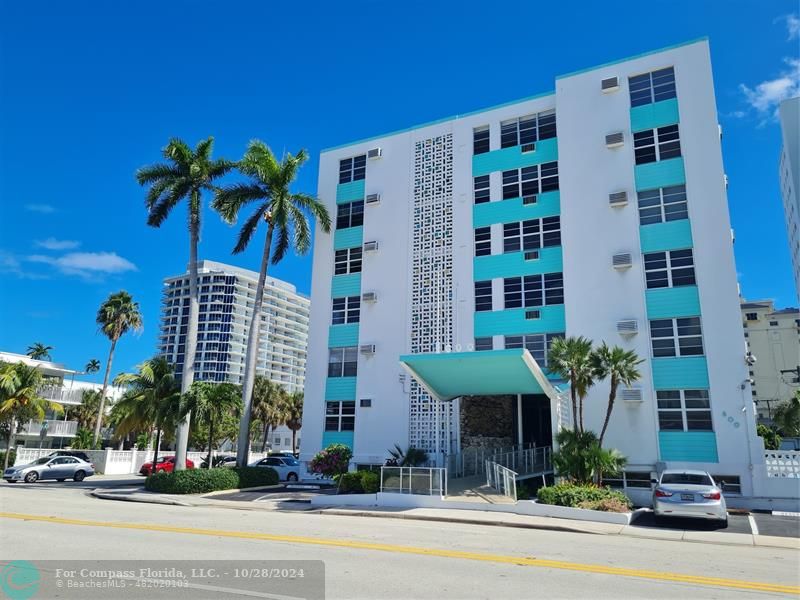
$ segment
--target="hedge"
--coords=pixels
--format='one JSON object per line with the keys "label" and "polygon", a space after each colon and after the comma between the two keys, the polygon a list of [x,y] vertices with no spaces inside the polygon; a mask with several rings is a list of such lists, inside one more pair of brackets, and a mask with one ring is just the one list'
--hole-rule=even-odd
{"label": "hedge", "polygon": [[342,494],[355,493],[376,493],[379,489],[379,474],[368,470],[362,470],[360,471],[344,473],[337,476],[338,488],[338,493]]}
{"label": "hedge", "polygon": [[278,474],[274,469],[259,467],[247,467],[243,468],[234,468],[191,469],[176,471],[171,473],[161,472],[148,476],[145,482],[145,489],[155,492],[174,494],[192,494],[207,493],[211,491],[273,485],[277,484],[279,480]]}
{"label": "hedge", "polygon": [[627,512],[632,506],[630,500],[621,492],[605,487],[600,487],[593,485],[581,485],[565,482],[547,487],[543,487],[538,490],[537,496],[540,503],[562,506],[584,508],[617,512]]}

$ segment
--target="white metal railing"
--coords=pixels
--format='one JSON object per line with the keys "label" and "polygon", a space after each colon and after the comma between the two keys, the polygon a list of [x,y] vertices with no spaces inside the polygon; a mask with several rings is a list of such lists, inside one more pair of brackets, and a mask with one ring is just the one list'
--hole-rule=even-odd
{"label": "white metal railing", "polygon": [[514,471],[494,461],[487,460],[485,466],[487,485],[516,502],[517,498],[516,478],[518,474]]}
{"label": "white metal railing", "polygon": [[[66,437],[73,436],[77,433],[78,421],[46,420],[47,426],[46,437]],[[40,435],[42,428],[42,421],[30,420],[23,428],[22,433],[26,435]]]}
{"label": "white metal railing", "polygon": [[552,471],[552,448],[548,446],[544,447],[531,448],[493,455],[490,460],[502,466],[509,468],[520,475],[541,474]]}
{"label": "white metal railing", "polygon": [[534,447],[530,442],[525,444],[506,447],[495,448],[473,447],[466,448],[460,452],[452,454],[447,457],[447,462],[448,474],[453,478],[485,475],[485,463],[487,459],[491,459],[498,454],[505,454]]}
{"label": "white metal railing", "polygon": [[765,460],[767,477],[782,478],[800,478],[800,451],[765,451]]}
{"label": "white metal railing", "polygon": [[447,469],[439,467],[381,467],[380,492],[394,493],[447,496]]}

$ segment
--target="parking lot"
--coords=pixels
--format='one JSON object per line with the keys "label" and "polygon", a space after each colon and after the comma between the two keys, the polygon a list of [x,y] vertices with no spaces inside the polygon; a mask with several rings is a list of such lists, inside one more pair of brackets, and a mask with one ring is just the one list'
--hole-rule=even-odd
{"label": "parking lot", "polygon": [[718,531],[728,533],[737,533],[800,538],[800,515],[785,515],[753,512],[749,514],[729,513],[727,528],[722,528],[717,522],[685,518],[673,518],[660,525],[655,523],[654,514],[650,511],[639,513],[631,524],[635,527],[692,531]]}

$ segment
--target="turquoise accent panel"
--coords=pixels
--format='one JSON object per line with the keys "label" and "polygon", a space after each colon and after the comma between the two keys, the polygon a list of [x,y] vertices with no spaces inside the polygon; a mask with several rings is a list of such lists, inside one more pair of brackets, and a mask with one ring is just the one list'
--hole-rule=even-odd
{"label": "turquoise accent panel", "polygon": [[329,330],[328,347],[330,348],[350,346],[354,346],[358,345],[359,327],[358,323],[344,324],[330,325]]}
{"label": "turquoise accent panel", "polygon": [[356,377],[328,377],[326,383],[325,400],[355,400],[356,392]]}
{"label": "turquoise accent panel", "polygon": [[659,442],[661,461],[717,463],[719,461],[715,433],[711,431],[659,431]]}
{"label": "turquoise accent panel", "polygon": [[698,291],[697,286],[681,286],[669,288],[650,289],[646,290],[646,297],[647,315],[649,319],[679,317],[697,316],[701,315]]}
{"label": "turquoise accent panel", "polygon": [[510,349],[469,352],[412,354],[400,356],[400,360],[413,372],[414,377],[441,399],[446,400],[465,395],[536,394],[546,393],[534,374],[537,370],[544,379],[544,374],[532,358],[533,367],[524,358],[526,351],[521,349]]}
{"label": "turquoise accent panel", "polygon": [[637,191],[652,189],[668,186],[682,184],[686,182],[683,157],[678,157],[670,159],[635,166],[635,182]]}
{"label": "turquoise accent panel", "polygon": [[352,181],[342,184],[338,184],[337,189],[336,200],[337,204],[345,203],[357,200],[363,200],[365,197],[365,180]]}
{"label": "turquoise accent panel", "polygon": [[548,247],[539,249],[539,258],[534,260],[524,260],[524,253],[520,252],[486,256],[475,257],[473,263],[474,281],[482,281],[496,278],[558,272],[563,271],[562,251],[561,247]]}
{"label": "turquoise accent panel", "polygon": [[708,389],[709,385],[706,358],[701,356],[654,358],[651,361],[654,389],[659,390],[692,389]]}
{"label": "turquoise accent panel", "polygon": [[354,431],[323,431],[322,448],[325,448],[332,444],[343,444],[347,446],[352,450],[353,448]]}
{"label": "turquoise accent panel", "polygon": [[508,147],[480,154],[473,155],[472,168],[473,177],[485,175],[495,171],[501,171],[525,167],[558,160],[558,153],[557,138],[550,138],[536,142],[536,150],[532,152],[522,153],[521,146]]}
{"label": "turquoise accent panel", "polygon": [[334,276],[332,280],[331,293],[331,298],[359,295],[361,288],[361,273],[353,273],[355,274],[339,275]]}
{"label": "turquoise accent panel", "polygon": [[634,132],[674,124],[679,122],[679,111],[676,97],[658,102],[630,108],[631,130]]}
{"label": "turquoise accent panel", "polygon": [[[474,313],[474,337],[486,337],[494,335],[508,335],[532,333],[565,332],[565,316],[564,305],[552,305],[527,309],[521,308],[496,311],[486,311]],[[540,310],[540,318],[529,320],[525,318],[525,310]]]}
{"label": "turquoise accent panel", "polygon": [[557,216],[560,212],[560,191],[552,191],[539,194],[535,204],[523,205],[521,198],[503,200],[473,205],[473,227],[481,227],[499,223],[507,223],[548,216]]}
{"label": "turquoise accent panel", "polygon": [[361,226],[342,229],[336,229],[334,235],[334,250],[336,250],[361,246],[363,241],[363,227]]}
{"label": "turquoise accent panel", "polygon": [[641,249],[643,253],[677,249],[691,248],[693,244],[691,228],[690,223],[688,219],[645,225],[640,227],[640,237]]}

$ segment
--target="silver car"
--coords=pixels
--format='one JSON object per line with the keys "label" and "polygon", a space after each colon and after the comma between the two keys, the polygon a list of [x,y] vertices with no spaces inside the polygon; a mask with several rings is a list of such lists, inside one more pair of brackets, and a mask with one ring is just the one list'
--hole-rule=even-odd
{"label": "silver car", "polygon": [[656,484],[653,493],[653,505],[656,521],[660,521],[668,516],[696,518],[719,521],[726,527],[728,518],[726,504],[721,487],[716,484],[711,476],[706,471],[692,470],[664,470],[658,480],[652,480]]}
{"label": "silver car", "polygon": [[10,483],[21,481],[28,483],[33,483],[39,480],[52,479],[63,481],[70,478],[77,482],[82,481],[85,477],[94,475],[95,471],[93,464],[72,456],[50,456],[41,458],[27,465],[19,465],[6,469],[3,475],[3,479]]}

